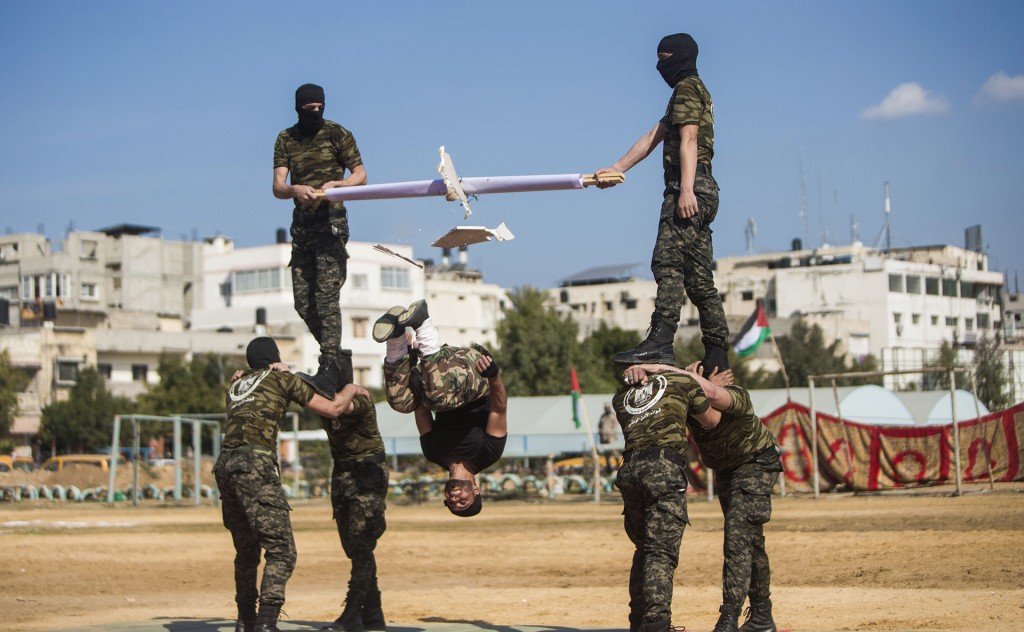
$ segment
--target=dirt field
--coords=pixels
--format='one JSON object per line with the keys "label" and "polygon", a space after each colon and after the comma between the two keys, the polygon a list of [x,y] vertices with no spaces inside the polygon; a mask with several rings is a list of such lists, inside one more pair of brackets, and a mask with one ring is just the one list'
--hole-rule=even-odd
{"label": "dirt field", "polygon": [[[767,537],[773,568],[773,593],[777,623],[792,630],[1024,630],[1024,488],[1003,486],[994,493],[972,491],[961,497],[938,495],[778,497]],[[632,548],[622,529],[617,498],[603,502],[491,502],[477,519],[454,519],[438,503],[388,507],[389,528],[378,547],[378,565],[387,619],[397,624],[475,622],[491,626],[508,625],[626,628],[627,578]],[[165,618],[233,617],[232,548],[215,507],[105,506],[101,504],[21,503],[0,504],[0,630],[30,631]],[[337,616],[348,571],[325,500],[293,502],[299,562],[288,588],[287,618],[326,622]],[[719,507],[693,496],[676,579],[674,623],[695,631],[713,628],[720,600],[721,518]]]}

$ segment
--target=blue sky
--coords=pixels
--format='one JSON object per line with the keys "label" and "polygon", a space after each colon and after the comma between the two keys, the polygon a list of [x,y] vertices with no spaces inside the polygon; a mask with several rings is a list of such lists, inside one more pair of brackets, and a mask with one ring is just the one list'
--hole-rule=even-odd
{"label": "blue sky", "polygon": [[[612,163],[661,116],[670,92],[655,70],[657,41],[668,33],[689,31],[701,46],[697,66],[716,102],[716,172],[722,203],[714,227],[716,256],[744,254],[747,219],[756,221],[755,252],[784,250],[805,233],[800,215],[802,155],[810,245],[850,242],[853,221],[862,242],[875,244],[883,223],[884,182],[891,183],[893,245],[964,244],[964,228],[981,222],[992,269],[1024,274],[1021,212],[1024,189],[1024,2],[529,2],[185,2],[10,2],[0,4],[0,123],[0,230],[63,237],[67,228],[94,229],[122,222],[159,226],[167,239],[226,234],[243,246],[272,243],[276,228],[289,226],[291,205],[271,195],[272,147],[277,133],[294,122],[294,88],[307,81],[326,88],[326,116],[354,131],[371,183],[433,179],[439,145],[446,145],[462,177],[589,172]],[[547,286],[591,266],[634,262],[647,275],[660,203],[660,152],[641,163],[614,189],[481,196],[468,223],[457,204],[433,198],[348,203],[353,240],[413,245],[417,257],[439,257],[429,243],[456,224],[508,225],[516,240],[470,247],[470,259],[494,284]]]}

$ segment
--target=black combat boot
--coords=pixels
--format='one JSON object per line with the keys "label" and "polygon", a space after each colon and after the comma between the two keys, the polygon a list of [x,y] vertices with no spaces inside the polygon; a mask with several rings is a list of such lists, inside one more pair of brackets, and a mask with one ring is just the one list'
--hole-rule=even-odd
{"label": "black combat boot", "polygon": [[397,321],[400,326],[407,327],[415,329],[422,325],[425,320],[429,317],[427,303],[424,298],[413,303],[397,317]]}
{"label": "black combat boot", "polygon": [[255,603],[244,605],[237,605],[238,615],[236,625],[235,632],[253,632],[256,615],[256,608]]}
{"label": "black combat boot", "polygon": [[361,619],[363,626],[367,632],[386,632],[387,628],[385,618],[382,610],[381,599],[381,594],[379,589],[370,589],[363,600],[361,612]]}
{"label": "black combat boot", "polygon": [[720,616],[713,632],[738,632],[738,619],[740,615],[742,607],[741,605],[735,605],[725,604],[720,607]]}
{"label": "black combat boot", "polygon": [[676,331],[676,323],[665,320],[654,314],[647,338],[632,350],[617,353],[614,357],[614,362],[621,364],[646,364],[646,363],[675,365],[675,359],[673,347],[673,343]]}
{"label": "black combat boot", "polygon": [[297,373],[297,375],[313,388],[316,392],[327,399],[333,399],[336,392],[341,372],[337,357],[331,356],[321,355],[320,358],[319,368],[316,374],[312,376],[304,373]]}
{"label": "black combat boot", "polygon": [[680,631],[685,628],[677,628],[671,624],[671,619],[665,619],[660,621],[642,623],[640,627],[641,632],[669,632],[673,630]]}
{"label": "black combat boot", "polygon": [[362,622],[361,614],[362,608],[361,598],[353,598],[351,591],[346,599],[345,606],[341,614],[333,623],[323,627],[321,632],[364,632],[365,628]]}
{"label": "black combat boot", "polygon": [[254,623],[253,632],[281,632],[276,623],[280,613],[281,606],[272,606],[265,604],[261,604]]}
{"label": "black combat boot", "polygon": [[390,339],[404,335],[405,331],[404,326],[399,326],[398,321],[398,316],[406,311],[406,308],[399,306],[393,306],[375,322],[372,331],[372,336],[376,342],[384,342]]}
{"label": "black combat boot", "polygon": [[728,360],[728,352],[727,347],[705,339],[703,342],[705,349],[705,355],[701,362],[703,377],[709,378],[716,367],[719,373],[722,373],[729,369]]}
{"label": "black combat boot", "polygon": [[751,600],[749,608],[747,610],[747,618],[745,622],[739,629],[742,632],[778,632],[772,616],[772,604],[770,599],[766,599],[762,601],[757,601]]}

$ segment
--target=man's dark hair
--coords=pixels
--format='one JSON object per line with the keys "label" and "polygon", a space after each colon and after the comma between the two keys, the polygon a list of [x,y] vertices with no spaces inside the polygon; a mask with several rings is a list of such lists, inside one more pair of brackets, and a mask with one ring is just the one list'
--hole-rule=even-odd
{"label": "man's dark hair", "polygon": [[450,506],[446,499],[445,504],[452,514],[462,517],[471,517],[479,514],[482,508],[482,500],[481,496],[477,495],[472,503],[464,509],[460,510]]}

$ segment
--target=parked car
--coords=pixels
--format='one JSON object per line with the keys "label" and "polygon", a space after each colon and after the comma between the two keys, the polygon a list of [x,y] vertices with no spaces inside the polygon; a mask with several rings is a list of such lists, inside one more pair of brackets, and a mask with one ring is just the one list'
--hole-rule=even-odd
{"label": "parked car", "polygon": [[[42,470],[54,472],[59,472],[69,466],[80,465],[90,465],[98,467],[105,472],[109,471],[111,459],[110,455],[100,454],[69,454],[52,457],[48,459],[40,466]],[[117,459],[118,466],[123,466],[128,464],[124,457],[119,455]]]}

